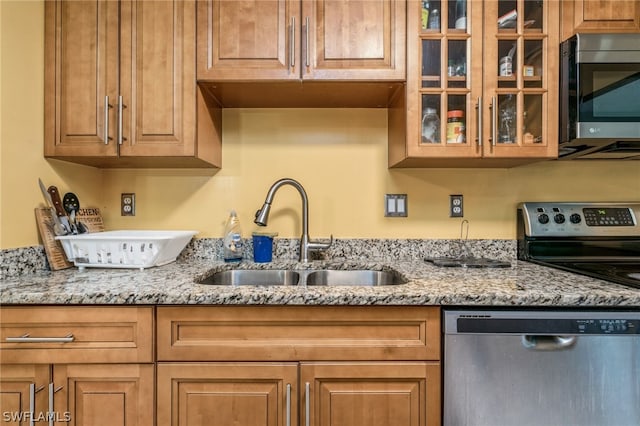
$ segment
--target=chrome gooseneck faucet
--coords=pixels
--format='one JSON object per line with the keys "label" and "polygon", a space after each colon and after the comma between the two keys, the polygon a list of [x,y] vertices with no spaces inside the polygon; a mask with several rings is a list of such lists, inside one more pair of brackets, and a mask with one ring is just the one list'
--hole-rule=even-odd
{"label": "chrome gooseneck faucet", "polygon": [[270,188],[266,197],[265,202],[261,209],[256,212],[254,222],[261,226],[266,226],[272,202],[276,192],[282,185],[290,185],[297,189],[302,199],[302,234],[300,240],[300,262],[308,262],[310,250],[325,250],[329,248],[333,241],[333,235],[328,243],[315,242],[310,240],[308,226],[308,198],[304,187],[296,180],[289,178],[284,178],[275,182]]}

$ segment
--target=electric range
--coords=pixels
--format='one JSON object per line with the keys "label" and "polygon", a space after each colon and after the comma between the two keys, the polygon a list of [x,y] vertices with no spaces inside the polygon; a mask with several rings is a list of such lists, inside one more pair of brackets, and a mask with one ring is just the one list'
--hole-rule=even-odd
{"label": "electric range", "polygon": [[619,203],[587,202],[525,202],[519,204],[517,210],[518,240],[518,258],[524,260],[633,287],[640,288],[640,226],[638,222],[640,218],[640,202]]}

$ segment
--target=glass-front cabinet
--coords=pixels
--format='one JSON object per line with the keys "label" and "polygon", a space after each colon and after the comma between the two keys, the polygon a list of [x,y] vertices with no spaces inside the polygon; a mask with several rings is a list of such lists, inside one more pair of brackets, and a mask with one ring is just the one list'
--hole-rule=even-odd
{"label": "glass-front cabinet", "polygon": [[405,144],[400,150],[398,132],[390,131],[389,163],[391,167],[507,167],[557,157],[558,107],[559,2],[552,0],[408,0],[408,33]]}

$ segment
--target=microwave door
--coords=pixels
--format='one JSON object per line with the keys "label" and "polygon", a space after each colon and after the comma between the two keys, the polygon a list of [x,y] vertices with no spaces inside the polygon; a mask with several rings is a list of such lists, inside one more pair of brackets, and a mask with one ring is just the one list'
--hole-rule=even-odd
{"label": "microwave door", "polygon": [[[581,63],[578,69],[579,78],[578,99],[578,123],[623,123],[627,122],[636,123],[640,122],[640,75],[640,64],[602,64]],[[606,136],[615,137],[615,128],[607,129]],[[591,133],[579,135],[577,137],[598,137],[599,135]],[[622,138],[626,135],[618,135]],[[608,132],[613,130],[614,134]],[[635,135],[640,137],[640,133]]]}

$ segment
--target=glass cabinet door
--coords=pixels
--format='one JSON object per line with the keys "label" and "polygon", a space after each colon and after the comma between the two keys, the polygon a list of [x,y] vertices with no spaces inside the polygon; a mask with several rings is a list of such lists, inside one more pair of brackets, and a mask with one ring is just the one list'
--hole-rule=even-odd
{"label": "glass cabinet door", "polygon": [[[477,124],[476,100],[482,84],[482,72],[472,74],[471,70],[482,66],[482,20],[472,21],[467,13],[482,17],[482,2],[463,0],[430,0],[418,2],[421,9],[420,18],[420,53],[421,67],[419,92],[420,96],[421,125],[420,144],[431,155],[475,157],[481,154],[477,144],[477,133],[473,130]],[[478,37],[474,40],[471,33],[475,29],[479,32]]]}
{"label": "glass cabinet door", "polygon": [[549,135],[550,126],[554,126],[553,134],[557,134],[557,89],[549,90],[558,84],[557,68],[559,15],[558,2],[538,0],[485,0],[485,48],[484,91],[489,114],[483,122],[483,128],[490,129],[486,133],[484,155],[493,157],[546,156],[552,151],[557,141],[552,141]]}
{"label": "glass cabinet door", "polygon": [[[557,156],[560,11],[560,2],[556,0],[414,0],[407,2],[409,35],[407,42],[406,135],[391,131],[393,163],[403,162],[403,166],[452,167],[508,167]],[[401,145],[404,136],[406,146]]]}

